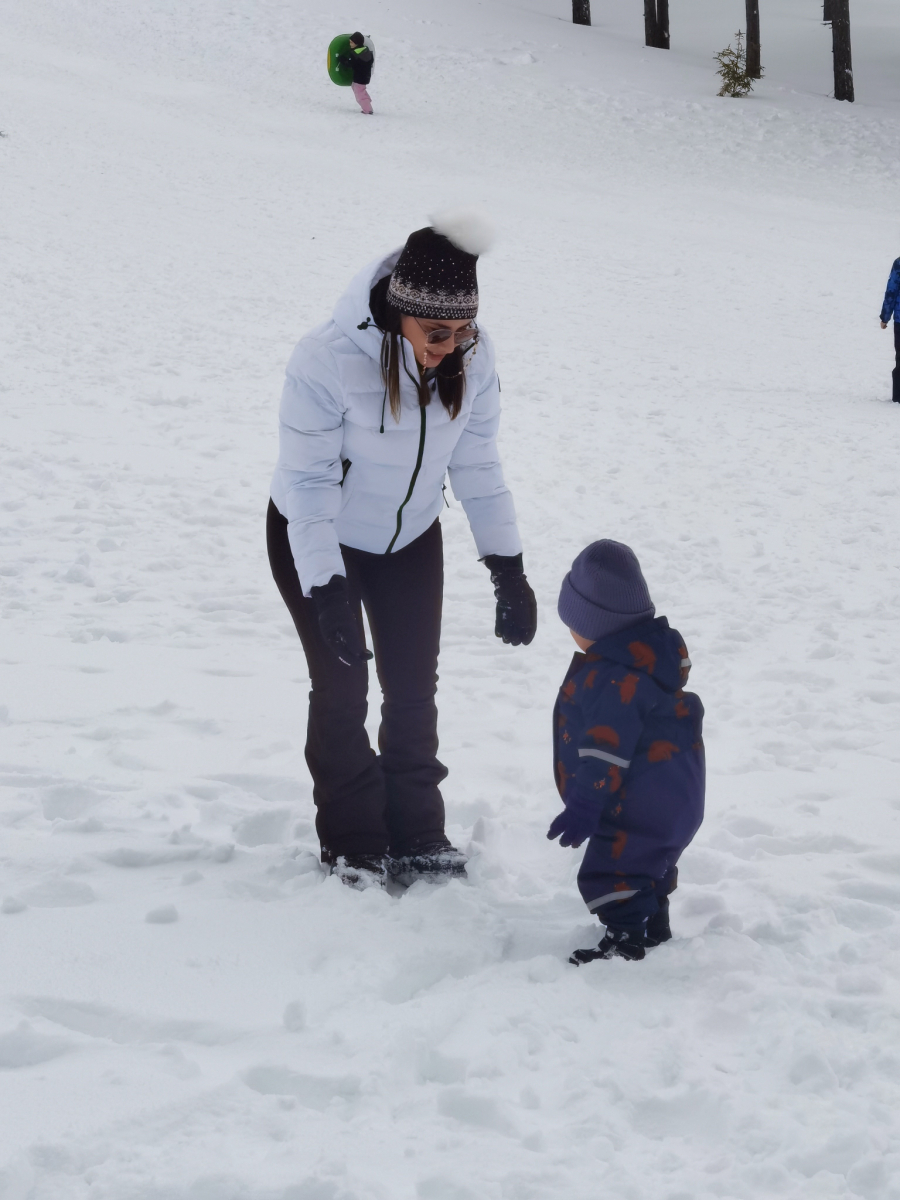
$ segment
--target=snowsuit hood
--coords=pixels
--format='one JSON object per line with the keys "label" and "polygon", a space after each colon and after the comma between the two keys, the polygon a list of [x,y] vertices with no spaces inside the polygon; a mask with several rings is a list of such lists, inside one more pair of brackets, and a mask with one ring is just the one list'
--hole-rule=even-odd
{"label": "snowsuit hood", "polygon": [[688,680],[691,664],[684,641],[680,634],[669,626],[667,619],[663,616],[638,623],[594,642],[586,653],[586,662],[605,660],[611,661],[646,674],[666,692],[673,693],[684,687]]}

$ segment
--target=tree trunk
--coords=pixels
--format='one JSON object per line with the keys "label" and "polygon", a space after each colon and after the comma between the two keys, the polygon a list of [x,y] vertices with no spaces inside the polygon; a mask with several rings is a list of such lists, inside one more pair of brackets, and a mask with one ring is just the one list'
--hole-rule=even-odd
{"label": "tree trunk", "polygon": [[590,26],[591,24],[590,0],[572,0],[573,19],[573,23]]}
{"label": "tree trunk", "polygon": [[656,4],[656,0],[644,0],[645,45],[649,47],[656,47],[658,42],[657,9]]}
{"label": "tree trunk", "polygon": [[823,23],[829,23],[833,21],[834,0],[823,0]]}
{"label": "tree trunk", "polygon": [[670,45],[669,20],[669,0],[657,0],[657,40],[656,44],[658,48],[669,49]]}
{"label": "tree trunk", "polygon": [[849,5],[849,0],[833,0],[832,29],[833,33],[834,87],[834,95],[836,100],[852,102],[855,100],[852,66]]}
{"label": "tree trunk", "polygon": [[759,0],[746,0],[747,41],[746,54],[746,67],[748,75],[756,80],[762,77],[761,60],[759,6]]}

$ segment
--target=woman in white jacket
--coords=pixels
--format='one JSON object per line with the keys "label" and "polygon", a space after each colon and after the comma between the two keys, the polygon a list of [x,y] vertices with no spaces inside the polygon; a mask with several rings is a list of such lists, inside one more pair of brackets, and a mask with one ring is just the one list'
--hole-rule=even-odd
{"label": "woman in white jacket", "polygon": [[[306,757],[313,779],[322,860],[350,886],[384,885],[390,873],[402,879],[465,874],[465,857],[446,840],[440,783],[448,773],[438,759],[436,692],[443,581],[440,515],[445,477],[467,513],[480,557],[489,568],[497,599],[496,635],[511,644],[529,644],[535,633],[537,604],[525,577],[513,503],[503,478],[495,442],[501,405],[492,344],[474,322],[478,305],[476,257],[485,247],[485,229],[468,214],[454,214],[410,235],[404,248],[362,270],[338,304],[332,319],[302,338],[289,361],[280,412],[280,450],[268,511],[267,540],[273,575],[302,640],[311,680]],[[383,700],[378,756],[365,732],[368,675],[361,606],[366,608]]]}

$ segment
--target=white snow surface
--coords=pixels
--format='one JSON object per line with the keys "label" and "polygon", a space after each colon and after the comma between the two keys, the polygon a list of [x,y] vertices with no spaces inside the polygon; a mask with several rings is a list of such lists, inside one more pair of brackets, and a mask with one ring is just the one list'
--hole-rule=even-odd
{"label": "white snow surface", "polygon": [[[594,0],[594,27],[572,27],[568,0],[337,0],[0,0],[2,428],[0,432],[0,897],[0,1194],[4,1200],[730,1200],[899,1198],[900,688],[900,411],[888,401],[893,348],[876,319],[889,266],[900,253],[896,169],[900,152],[900,14],[895,0],[853,0],[856,105],[830,100],[830,46],[816,0],[762,3],[764,78],[748,100],[717,99],[713,57],[743,24],[743,0],[672,0],[672,51],[644,50],[638,0]],[[282,372],[296,338],[324,318],[358,266],[423,224],[429,211],[481,205],[501,232],[480,270],[484,320],[497,344],[505,407],[501,441],[542,619],[531,648],[505,648],[492,635],[492,592],[458,505],[444,513],[447,585],[439,698],[449,834],[472,855],[469,882],[399,894],[352,893],[320,870],[303,746],[307,684],[303,655],[267,569],[263,530]],[[550,708],[573,647],[554,613],[559,581],[577,550],[600,535],[626,540],[638,552],[658,607],[686,637],[707,715],[708,812],[673,897],[674,939],[644,960],[568,967],[567,953],[598,938],[573,883],[580,855],[544,840],[558,806],[550,771]],[[359,27],[378,40],[373,117],[361,122],[350,91],[328,83],[323,54],[332,35]]]}

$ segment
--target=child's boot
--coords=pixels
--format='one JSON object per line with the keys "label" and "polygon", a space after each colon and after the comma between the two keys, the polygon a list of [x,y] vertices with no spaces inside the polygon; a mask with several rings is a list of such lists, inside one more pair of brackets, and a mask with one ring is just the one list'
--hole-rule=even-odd
{"label": "child's boot", "polygon": [[598,959],[610,959],[614,957],[621,957],[630,961],[642,960],[645,956],[644,930],[630,931],[609,929],[597,947],[589,950],[576,950],[568,961],[574,965],[582,965]]}
{"label": "child's boot", "polygon": [[648,948],[653,948],[672,938],[670,926],[669,911],[669,900],[667,896],[659,901],[658,912],[649,919],[646,929],[645,944]]}

